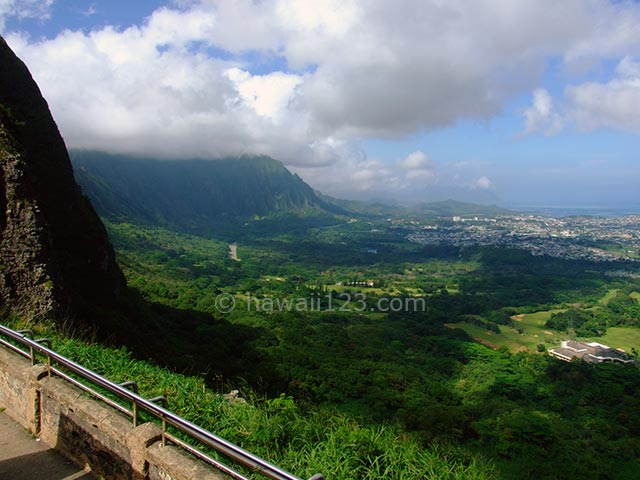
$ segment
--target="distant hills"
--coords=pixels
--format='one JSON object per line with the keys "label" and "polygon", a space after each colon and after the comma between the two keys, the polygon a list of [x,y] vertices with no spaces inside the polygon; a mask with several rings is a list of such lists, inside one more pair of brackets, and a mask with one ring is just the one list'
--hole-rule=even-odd
{"label": "distant hills", "polygon": [[425,203],[410,206],[390,205],[379,202],[370,203],[337,199],[328,196],[318,195],[325,201],[352,213],[373,216],[409,217],[419,219],[423,219],[437,217],[446,217],[461,216],[466,217],[473,216],[492,217],[515,214],[514,211],[506,209],[493,205],[483,205],[458,201],[449,199],[444,201]]}
{"label": "distant hills", "polygon": [[428,203],[417,206],[413,209],[419,212],[423,215],[428,216],[482,216],[491,217],[514,214],[514,211],[506,209],[493,205],[482,205],[452,200]]}
{"label": "distant hills", "polygon": [[345,216],[422,218],[461,215],[495,216],[512,213],[497,207],[471,204],[452,200],[409,207],[391,206],[378,203],[356,202],[337,199],[316,192],[298,176],[290,172],[281,162],[265,156],[247,156],[214,160],[162,160],[124,156],[91,151],[71,151],[76,179],[100,215],[110,220],[162,226],[196,233],[209,232],[232,223],[239,224],[259,218],[290,215],[307,218],[307,225],[314,224],[308,217],[313,217],[322,223]]}

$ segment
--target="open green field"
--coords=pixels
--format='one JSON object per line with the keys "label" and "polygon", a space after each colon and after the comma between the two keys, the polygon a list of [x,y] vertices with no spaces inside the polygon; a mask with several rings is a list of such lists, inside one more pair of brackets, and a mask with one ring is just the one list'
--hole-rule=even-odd
{"label": "open green field", "polygon": [[598,301],[599,304],[604,306],[608,305],[611,300],[618,294],[619,290],[617,289],[612,289],[607,292],[607,294]]}
{"label": "open green field", "polygon": [[634,259],[640,258],[640,251],[627,245],[620,244],[614,243],[601,243],[598,247],[607,252],[624,257],[628,257]]}
{"label": "open green field", "polygon": [[[510,351],[515,352],[527,350],[535,353],[537,345],[544,342],[548,348],[566,339],[566,334],[543,327],[552,314],[563,311],[562,308],[528,314],[519,315],[512,317],[517,327],[500,326],[500,334],[489,331],[480,326],[465,322],[446,324],[450,328],[460,328],[479,342],[492,348],[507,347]],[[596,342],[629,352],[633,349],[640,351],[640,327],[609,327],[605,336],[599,337],[590,337],[583,340]],[[640,301],[640,293],[634,292],[633,297]],[[610,291],[605,298],[610,297]]]}
{"label": "open green field", "polygon": [[330,291],[333,290],[340,293],[347,292],[361,292],[364,294],[371,293],[369,294],[383,295],[385,294],[390,295],[397,294],[398,290],[391,288],[386,288],[368,287],[363,285],[353,286],[345,285],[332,284],[328,285],[325,285],[326,289]]}
{"label": "open green field", "polygon": [[512,317],[515,323],[515,328],[503,325],[499,326],[500,334],[489,331],[477,325],[465,322],[446,325],[450,328],[460,328],[479,342],[495,349],[505,345],[511,352],[526,351],[537,352],[537,344],[544,343],[548,346],[558,344],[564,339],[564,335],[558,332],[543,327],[552,314],[562,311],[562,309],[551,310],[519,315]]}
{"label": "open green field", "polygon": [[[505,346],[511,351],[516,352],[526,350],[536,353],[538,344],[546,344],[547,348],[557,345],[563,340],[567,339],[567,334],[545,327],[546,322],[550,319],[553,314],[565,311],[565,309],[553,309],[526,314],[515,315],[510,318],[514,321],[514,327],[500,325],[500,334],[489,331],[482,327],[471,323],[463,322],[447,324],[451,328],[460,328],[479,342],[494,348]],[[595,337],[586,339],[629,351],[633,348],[640,350],[640,328],[626,327],[613,327],[606,330],[607,334],[602,337]],[[598,305],[587,310],[597,310],[605,307],[619,294],[619,289],[609,289],[603,297],[598,300]],[[640,303],[640,292],[634,292],[629,296]]]}
{"label": "open green field", "polygon": [[621,349],[627,352],[631,352],[633,347],[640,352],[640,328],[636,327],[609,327],[605,336],[599,337],[592,337],[587,340],[600,343],[612,347]]}
{"label": "open green field", "polygon": [[564,309],[554,309],[550,310],[519,315],[512,317],[518,326],[521,326],[528,331],[540,330],[538,331],[546,330],[544,326],[553,314],[564,311]]}

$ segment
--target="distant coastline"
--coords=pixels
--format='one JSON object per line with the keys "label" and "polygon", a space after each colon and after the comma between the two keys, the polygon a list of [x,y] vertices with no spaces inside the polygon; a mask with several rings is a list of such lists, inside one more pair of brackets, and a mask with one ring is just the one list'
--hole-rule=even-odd
{"label": "distant coastline", "polygon": [[589,216],[616,217],[634,215],[640,215],[640,205],[618,206],[549,206],[516,205],[508,207],[524,213],[539,214],[555,217],[578,216]]}

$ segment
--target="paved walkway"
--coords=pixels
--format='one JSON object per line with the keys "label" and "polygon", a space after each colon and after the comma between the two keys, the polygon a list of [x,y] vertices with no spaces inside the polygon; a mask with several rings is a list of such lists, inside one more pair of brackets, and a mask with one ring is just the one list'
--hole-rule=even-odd
{"label": "paved walkway", "polygon": [[4,413],[0,413],[0,480],[83,480],[96,479],[94,475],[88,473],[66,459],[59,453],[40,442],[13,420]]}

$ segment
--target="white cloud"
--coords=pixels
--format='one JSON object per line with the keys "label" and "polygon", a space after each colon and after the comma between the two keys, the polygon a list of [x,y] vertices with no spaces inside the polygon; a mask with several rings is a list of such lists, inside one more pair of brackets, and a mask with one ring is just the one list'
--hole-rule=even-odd
{"label": "white cloud", "polygon": [[88,17],[95,15],[99,13],[99,11],[96,6],[95,3],[91,3],[88,8],[81,12],[83,16]]}
{"label": "white cloud", "polygon": [[293,97],[296,86],[302,82],[302,77],[298,75],[287,74],[280,72],[275,72],[265,75],[252,75],[248,72],[237,68],[232,68],[226,71],[226,75],[233,83],[244,103],[252,108],[257,115],[279,120],[284,116],[289,103]]}
{"label": "white cloud", "polygon": [[579,128],[588,131],[600,128],[610,128],[628,131],[633,133],[640,134],[640,70],[640,63],[629,57],[625,57],[616,67],[617,77],[606,83],[588,82],[581,85],[566,87],[565,94],[569,102],[569,115]]}
{"label": "white cloud", "polygon": [[430,168],[431,164],[426,154],[419,150],[414,152],[413,152],[403,159],[398,162],[398,166],[404,169],[409,170],[415,170],[426,169]]}
{"label": "white cloud", "polygon": [[[634,1],[619,1],[591,0],[583,2],[583,10],[586,15],[581,21],[585,23],[585,34],[577,38],[564,53],[564,60],[569,66],[587,61],[598,62],[605,58],[623,57],[631,52],[637,52],[640,48],[640,31],[637,27],[640,23],[640,11]],[[577,19],[571,18],[569,22],[574,23]]]}
{"label": "white cloud", "polygon": [[403,186],[403,182],[397,171],[390,167],[380,160],[366,158],[362,155],[351,154],[341,156],[337,172],[330,172],[324,167],[316,167],[302,166],[292,168],[313,186],[323,192],[335,196],[347,198],[369,198],[374,197],[378,199],[391,198],[397,190]]}
{"label": "white cloud", "polygon": [[432,180],[436,179],[435,167],[424,152],[420,150],[413,152],[403,159],[396,163],[400,169],[405,171],[405,178],[408,180]]}
{"label": "white cloud", "polygon": [[0,32],[4,31],[6,19],[10,17],[15,17],[19,19],[30,18],[37,18],[43,20],[49,18],[51,6],[52,6],[55,0],[0,0]]}
{"label": "white cloud", "polygon": [[207,35],[206,40],[212,44],[224,50],[234,53],[241,53],[247,51],[277,52],[285,41],[282,27],[275,14],[275,5],[274,0],[259,1],[249,0],[203,0],[191,2],[184,11],[192,12],[199,17],[211,18],[215,27]]}
{"label": "white cloud", "polygon": [[636,61],[630,56],[625,56],[616,67],[616,71],[620,76],[630,78],[640,78],[640,61]]}
{"label": "white cloud", "polygon": [[528,108],[524,111],[525,123],[525,129],[523,133],[525,135],[541,132],[547,136],[559,133],[563,126],[563,121],[559,114],[555,113],[553,109],[553,102],[549,93],[544,89],[536,89],[533,93],[533,101],[532,106]]}
{"label": "white cloud", "polygon": [[294,0],[277,0],[275,7],[275,13],[284,25],[288,25],[293,30],[298,31],[305,35],[310,33],[325,36],[341,38],[347,34],[356,21],[357,7],[353,0],[316,0],[312,2],[302,2]]}
{"label": "white cloud", "polygon": [[[631,3],[602,0],[563,0],[552,5],[538,0],[507,2],[500,0],[398,0],[390,3],[377,0],[320,0],[309,3],[295,0],[173,0],[174,8],[161,7],[140,24],[124,29],[109,26],[82,31],[64,31],[53,39],[37,41],[11,33],[9,43],[26,62],[44,93],[70,147],[95,148],[118,152],[182,157],[234,155],[251,152],[271,155],[302,171],[314,186],[332,191],[383,190],[390,185],[424,185],[438,180],[438,172],[423,152],[414,152],[394,166],[363,156],[358,143],[364,138],[395,138],[454,125],[461,120],[486,120],[500,114],[512,99],[538,86],[549,57],[563,58],[566,64],[625,55],[640,48],[640,9]],[[620,62],[617,78],[609,83],[580,85],[566,91],[575,121],[586,129],[604,125],[640,131],[640,121],[629,106],[637,104],[638,64],[631,57]],[[525,112],[525,133],[557,134],[564,123],[547,90],[535,90],[532,105]],[[0,0],[0,15],[47,15],[53,0]],[[467,176],[467,186],[481,173]],[[491,185],[478,179],[475,186]]]}
{"label": "white cloud", "polygon": [[492,183],[488,177],[484,176],[478,178],[475,183],[475,186],[481,189],[488,189],[492,188]]}

